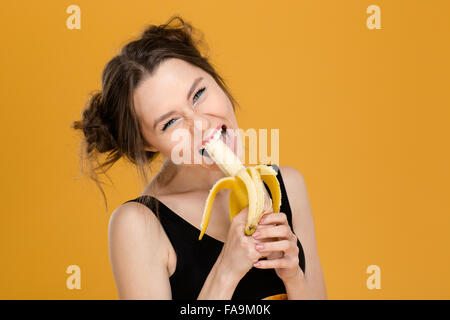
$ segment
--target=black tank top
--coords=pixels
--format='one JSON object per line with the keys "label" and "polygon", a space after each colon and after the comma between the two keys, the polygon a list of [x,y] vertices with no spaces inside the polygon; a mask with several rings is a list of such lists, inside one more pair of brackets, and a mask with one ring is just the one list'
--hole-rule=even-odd
{"label": "black tank top", "polygon": [[[176,253],[177,258],[176,269],[170,278],[172,299],[185,299],[196,300],[210,271],[215,263],[222,249],[224,243],[205,234],[201,241],[197,239],[201,231],[192,225],[155,198],[145,195],[125,202],[125,203],[133,201],[142,203],[144,197],[151,197],[154,201],[145,204],[154,212],[156,212],[155,205],[159,207],[159,219]],[[237,286],[231,300],[257,300],[286,292],[283,282],[276,274],[275,269],[259,269],[253,267],[241,280]],[[282,195],[282,202],[280,211],[286,214],[292,231],[292,214],[283,180],[278,165],[270,165],[278,172],[277,177],[279,181]],[[299,266],[305,273],[305,257],[301,243],[297,239],[297,244],[299,248]],[[270,196],[270,190],[266,187]]]}

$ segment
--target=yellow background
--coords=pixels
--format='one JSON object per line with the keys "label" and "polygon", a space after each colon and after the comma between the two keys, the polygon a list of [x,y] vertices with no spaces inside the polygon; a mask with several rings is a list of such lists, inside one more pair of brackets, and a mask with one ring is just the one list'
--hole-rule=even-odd
{"label": "yellow background", "polygon": [[[8,1],[2,3],[0,22],[2,48],[0,52],[2,120],[0,130],[2,145],[1,168],[0,277],[0,299],[114,299],[118,298],[109,262],[107,235],[108,219],[101,194],[93,182],[79,175],[78,151],[81,135],[70,128],[72,121],[79,119],[89,92],[100,88],[101,72],[108,61],[146,25],[163,23],[176,12],[204,33],[215,64],[243,108],[237,115],[241,128],[280,128],[280,165],[295,166],[303,175],[307,184],[316,230],[318,248],[330,299],[450,299],[450,264],[449,235],[450,219],[449,84],[450,64],[449,59],[450,1],[419,1],[349,1],[129,1]],[[143,188],[132,165],[120,160],[109,172],[113,185],[104,178],[110,214],[118,205],[137,196]],[[73,264],[81,267],[81,290],[66,289],[66,268]],[[81,30],[68,30],[66,9],[71,3],[81,7]],[[381,7],[381,30],[368,30],[366,9],[371,3]],[[373,264],[381,267],[381,290],[368,290],[366,268]]]}

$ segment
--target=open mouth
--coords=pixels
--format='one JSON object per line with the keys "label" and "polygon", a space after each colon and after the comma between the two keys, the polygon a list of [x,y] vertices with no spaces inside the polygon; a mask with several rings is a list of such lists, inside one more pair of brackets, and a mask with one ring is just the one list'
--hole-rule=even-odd
{"label": "open mouth", "polygon": [[[226,125],[222,125],[219,130],[215,132],[215,134],[205,141],[204,141],[203,145],[206,143],[207,142],[211,140],[222,139],[226,144],[226,139],[227,133],[226,129],[227,129]],[[204,146],[199,149],[199,153],[203,156],[211,158]],[[220,133],[220,134],[218,133],[219,131]]]}

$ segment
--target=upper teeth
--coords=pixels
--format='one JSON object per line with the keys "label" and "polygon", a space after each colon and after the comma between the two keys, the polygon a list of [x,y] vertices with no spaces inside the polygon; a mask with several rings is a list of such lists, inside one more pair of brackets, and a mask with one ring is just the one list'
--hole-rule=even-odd
{"label": "upper teeth", "polygon": [[221,128],[219,131],[218,129],[214,136],[214,138],[215,140],[219,138],[222,134],[223,132]]}
{"label": "upper teeth", "polygon": [[204,144],[206,145],[204,146],[199,150],[201,154],[205,155],[209,157],[209,155],[206,150],[205,146],[213,141],[215,141],[219,139],[226,134],[226,129],[225,131],[224,126],[222,126],[219,130],[218,129],[210,140]]}
{"label": "upper teeth", "polygon": [[218,140],[221,136],[224,131],[221,129],[220,129],[216,131],[214,135],[208,142],[208,143],[212,141]]}

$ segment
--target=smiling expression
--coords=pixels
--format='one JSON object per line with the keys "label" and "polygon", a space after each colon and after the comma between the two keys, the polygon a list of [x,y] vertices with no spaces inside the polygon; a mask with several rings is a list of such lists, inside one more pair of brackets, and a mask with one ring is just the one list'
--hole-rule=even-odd
{"label": "smiling expression", "polygon": [[[165,60],[158,66],[153,75],[143,80],[136,89],[133,96],[135,109],[141,122],[144,136],[150,147],[144,147],[149,151],[158,151],[167,157],[171,157],[173,149],[190,150],[190,163],[194,164],[194,152],[198,152],[199,146],[194,139],[194,130],[202,129],[196,135],[201,134],[200,141],[218,126],[224,125],[229,129],[237,129],[238,127],[232,103],[228,97],[212,76],[203,70],[183,60],[175,58],[170,58]],[[189,135],[188,139],[180,140],[178,132],[183,131]]]}

